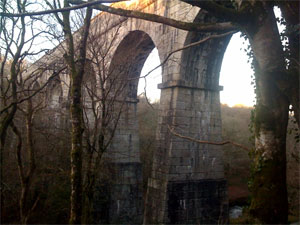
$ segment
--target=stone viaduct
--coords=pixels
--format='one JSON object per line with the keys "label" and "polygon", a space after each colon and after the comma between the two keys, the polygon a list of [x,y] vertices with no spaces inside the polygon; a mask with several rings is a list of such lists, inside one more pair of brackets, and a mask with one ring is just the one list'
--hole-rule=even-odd
{"label": "stone viaduct", "polygon": [[[176,224],[216,224],[226,221],[228,212],[227,191],[222,159],[223,155],[222,146],[195,143],[172,135],[168,127],[174,128],[177,133],[197,139],[217,142],[221,141],[221,125],[219,93],[221,89],[219,85],[219,74],[224,52],[231,37],[219,39],[213,39],[200,45],[177,52],[162,66],[162,83],[157,86],[161,91],[156,148],[153,160],[153,171],[148,183],[147,198],[143,200],[140,186],[142,177],[139,147],[138,122],[136,117],[137,93],[138,79],[128,79],[126,95],[127,111],[121,119],[117,129],[110,149],[107,153],[113,160],[117,172],[114,178],[115,183],[110,190],[110,202],[108,208],[108,222],[114,224],[151,224],[155,223]],[[106,54],[106,67],[110,70],[120,64],[128,66],[127,72],[130,78],[138,78],[144,63],[150,52],[156,47],[162,62],[170,52],[201,39],[209,34],[204,34],[184,31],[158,23],[101,13],[93,19],[91,27],[91,36],[100,38],[96,43],[99,47],[109,49]],[[141,0],[115,4],[114,7],[122,7],[160,15],[179,20],[204,22],[213,20],[205,12],[182,2],[175,0]],[[67,99],[69,78],[66,74],[60,74],[60,89],[52,94],[52,104],[59,106],[61,99]],[[34,67],[38,67],[44,62],[51,62],[58,56],[57,64],[63,61],[61,52],[64,44],[63,43],[35,63]],[[122,74],[126,70],[118,70],[118,75]],[[41,80],[47,80],[45,75]]]}

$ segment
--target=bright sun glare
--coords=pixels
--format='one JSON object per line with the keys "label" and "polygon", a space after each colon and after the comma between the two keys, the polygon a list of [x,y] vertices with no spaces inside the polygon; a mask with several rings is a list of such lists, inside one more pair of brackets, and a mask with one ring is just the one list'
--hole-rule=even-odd
{"label": "bright sun glare", "polygon": [[138,1],[139,0],[127,0],[125,1],[124,1],[126,5],[127,6],[128,6]]}
{"label": "bright sun glare", "polygon": [[244,39],[240,37],[240,33],[236,33],[232,38],[225,52],[220,73],[220,85],[224,87],[224,90],[220,92],[220,97],[221,103],[226,104],[230,106],[240,105],[249,106],[253,106],[255,103],[254,87],[250,84],[254,81],[252,79],[253,71],[250,64],[248,62],[248,57],[246,53],[243,49],[247,46],[247,43],[244,43]]}

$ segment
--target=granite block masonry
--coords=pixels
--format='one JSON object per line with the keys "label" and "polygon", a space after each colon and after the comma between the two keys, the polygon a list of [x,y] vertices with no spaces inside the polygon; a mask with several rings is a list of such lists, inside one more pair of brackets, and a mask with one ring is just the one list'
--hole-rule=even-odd
{"label": "granite block masonry", "polygon": [[[112,89],[118,92],[118,96],[111,94],[111,98],[115,97],[114,106],[115,110],[122,110],[111,146],[104,157],[111,162],[115,172],[111,176],[114,181],[107,190],[106,211],[96,206],[94,214],[101,214],[103,222],[114,224],[217,224],[226,223],[228,216],[228,206],[226,182],[224,178],[223,157],[222,146],[195,143],[175,136],[170,132],[170,128],[174,129],[179,134],[201,140],[222,142],[221,132],[220,99],[219,92],[223,89],[219,85],[219,74],[224,53],[230,38],[212,39],[200,45],[174,53],[166,63],[162,65],[162,83],[158,86],[161,90],[156,146],[153,158],[153,170],[148,182],[146,199],[143,199],[141,186],[142,176],[140,156],[137,114],[137,87],[141,71],[146,58],[156,46],[161,62],[166,58],[169,53],[184,46],[197,41],[209,35],[181,30],[157,23],[101,13],[92,20],[90,35],[96,39],[99,47],[108,50],[106,57],[106,68],[109,74],[118,81]],[[205,11],[177,0],[140,0],[126,3],[116,3],[111,6],[151,13],[179,20],[193,22],[214,21]],[[60,90],[52,93],[52,107],[60,107],[57,98],[62,102],[66,102],[68,98],[68,85],[70,81],[66,74],[60,74]],[[31,66],[32,71],[46,63],[56,65],[63,60],[61,54],[64,48],[63,43]],[[99,75],[95,67],[94,72],[96,91],[100,86]],[[47,82],[48,74],[38,79],[40,83]],[[121,84],[120,80],[124,80],[126,85]],[[87,52],[88,58],[93,53]]]}

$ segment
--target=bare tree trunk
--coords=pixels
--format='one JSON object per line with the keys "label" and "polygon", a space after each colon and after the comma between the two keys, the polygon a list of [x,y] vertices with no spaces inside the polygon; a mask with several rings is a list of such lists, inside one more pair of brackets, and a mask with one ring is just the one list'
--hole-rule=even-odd
{"label": "bare tree trunk", "polygon": [[258,218],[265,224],[287,224],[288,208],[288,203],[286,181],[286,135],[288,119],[288,101],[284,95],[270,82],[263,78],[257,78],[257,92],[259,92],[255,112],[255,142],[256,148],[253,154],[253,164],[252,171],[253,181],[251,189],[252,195],[251,205],[250,209],[254,216]]}
{"label": "bare tree trunk", "polygon": [[266,14],[260,14],[257,19],[253,27],[249,27],[248,32],[253,51],[254,52],[257,102],[255,110],[255,117],[254,121],[255,133],[255,142],[256,148],[253,153],[252,182],[251,188],[252,196],[250,212],[264,224],[287,224],[288,206],[286,179],[286,137],[288,118],[288,112],[289,102],[286,96],[279,88],[276,81],[280,80],[285,75],[285,66],[282,47],[280,41],[272,6],[267,3],[265,5]]}
{"label": "bare tree trunk", "polygon": [[[66,40],[67,47],[67,51],[65,55],[65,58],[69,68],[71,81],[71,89],[70,93],[71,99],[71,105],[70,109],[72,129],[71,130],[71,141],[72,145],[71,152],[71,201],[70,217],[69,224],[81,224],[82,210],[82,149],[83,123],[82,92],[81,94],[83,76],[85,71],[86,51],[87,40],[92,12],[92,8],[87,8],[87,10],[83,27],[78,31],[81,33],[80,37],[78,60],[76,60],[75,46],[70,25],[70,12],[63,12],[63,28]],[[64,7],[69,7],[69,3],[65,0],[64,3]]]}
{"label": "bare tree trunk", "polygon": [[30,217],[32,212],[36,206],[38,199],[35,200],[32,206],[28,207],[28,196],[30,191],[31,185],[36,167],[35,158],[35,153],[33,141],[33,133],[32,129],[33,125],[32,121],[33,117],[33,113],[32,101],[28,99],[28,103],[26,117],[26,148],[28,156],[29,163],[29,167],[26,175],[23,167],[24,163],[22,159],[22,138],[21,134],[17,128],[14,124],[11,125],[14,132],[18,139],[17,150],[17,160],[21,185],[21,193],[19,205],[20,207],[20,220],[21,224],[28,224],[28,220]]}
{"label": "bare tree trunk", "polygon": [[[86,174],[87,178],[85,185],[84,194],[85,196],[84,201],[85,199],[84,205],[83,218],[83,224],[93,224],[94,222],[92,216],[93,209],[94,191],[95,187],[96,179],[97,174],[100,160],[101,156],[100,158],[98,155],[96,155],[96,159],[94,163],[92,163],[92,157],[91,159],[89,167]],[[90,156],[93,157],[93,155]]]}
{"label": "bare tree trunk", "polygon": [[81,224],[82,202],[82,136],[83,132],[82,119],[81,91],[81,80],[76,73],[72,74],[72,78],[73,82],[71,92],[72,99],[71,102],[71,110],[72,132],[71,136],[72,140],[71,159],[71,205],[70,224]]}
{"label": "bare tree trunk", "polygon": [[[11,90],[12,100],[15,104],[18,100],[17,89],[18,63],[20,63],[20,59],[22,50],[25,43],[25,36],[26,32],[25,19],[23,16],[21,19],[21,30],[19,38],[19,43],[17,43],[17,48],[15,53],[13,56],[13,60],[11,64],[10,71],[10,78],[9,82],[11,83]],[[9,109],[1,119],[0,126],[0,182],[4,181],[3,180],[3,151],[4,151],[7,132],[8,127],[12,124],[15,114],[17,110],[17,105],[13,104],[10,110]],[[0,198],[1,198],[0,202],[1,214],[4,207],[3,202],[4,204],[3,188],[1,182],[0,189]],[[25,3],[18,0],[18,12],[20,13],[25,10]],[[2,93],[3,89],[1,87],[1,94],[3,98],[1,104],[4,103],[3,105],[6,106],[6,94]],[[3,80],[5,60],[2,65],[1,72],[1,77]],[[5,51],[5,55],[10,51],[10,45],[8,45]],[[3,7],[6,8],[6,2],[3,2]],[[1,20],[1,26],[4,25]],[[2,27],[0,30],[2,31]],[[15,37],[11,37],[12,39]]]}
{"label": "bare tree trunk", "polygon": [[93,205],[92,206],[93,192],[93,188],[92,190],[93,182],[93,178],[94,180],[92,168],[93,166],[93,157],[94,155],[92,149],[88,150],[88,162],[87,166],[85,182],[84,191],[83,211],[83,224],[92,224],[93,222],[91,216],[92,209]]}

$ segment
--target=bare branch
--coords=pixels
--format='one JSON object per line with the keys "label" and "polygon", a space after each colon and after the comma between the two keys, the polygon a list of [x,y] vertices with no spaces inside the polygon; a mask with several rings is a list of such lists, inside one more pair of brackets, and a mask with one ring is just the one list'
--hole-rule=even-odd
{"label": "bare branch", "polygon": [[93,7],[96,9],[121,16],[146,20],[149,21],[160,23],[174,27],[180,29],[189,31],[202,32],[212,32],[229,31],[237,29],[237,27],[231,23],[227,22],[223,23],[201,23],[185,22],[168,18],[154,14],[141,12],[133,10],[127,10],[119,8],[116,8],[100,4]]}
{"label": "bare branch", "polygon": [[152,108],[150,109],[154,110],[154,108],[150,102],[147,96],[147,90],[146,92],[147,82],[146,77],[144,77],[145,86],[144,87],[144,94],[147,104]]}
{"label": "bare branch", "polygon": [[243,145],[233,142],[229,140],[221,142],[217,142],[209,141],[200,140],[190,137],[178,134],[178,133],[174,131],[174,128],[171,129],[169,125],[168,124],[168,128],[170,132],[174,135],[183,139],[185,139],[194,142],[202,144],[219,145],[223,145],[230,144],[237,147],[241,148],[249,152],[250,152],[250,149]]}
{"label": "bare branch", "polygon": [[10,125],[14,133],[17,137],[18,141],[17,145],[16,154],[18,169],[21,182],[23,183],[25,179],[25,177],[23,165],[21,152],[22,148],[22,137],[20,132],[16,126],[15,126],[13,122],[9,124]]}
{"label": "bare branch", "polygon": [[[148,76],[154,71],[165,64],[174,53],[190,48],[196,46],[205,42],[211,39],[217,38],[221,38],[226,36],[231,35],[237,32],[238,31],[232,31],[225,33],[221,34],[217,34],[208,36],[203,39],[200,40],[184,46],[184,47],[176,49],[176,50],[170,52],[167,56],[162,62],[162,63],[155,67],[146,74],[145,75],[140,77],[140,78],[144,78]],[[136,79],[135,77],[134,79]]]}
{"label": "bare branch", "polygon": [[31,216],[33,212],[36,208],[40,199],[40,196],[37,196],[32,206],[27,213],[27,215],[25,219],[25,221],[28,221],[29,217]]}
{"label": "bare branch", "polygon": [[15,101],[11,103],[11,104],[4,108],[0,111],[0,115],[5,112],[10,108],[15,105],[19,104],[32,98],[33,97],[45,88],[50,81],[60,74],[60,72],[64,70],[65,68],[65,67],[61,69],[57,72],[53,73],[51,77],[42,85],[44,86],[42,86],[33,93],[27,97],[24,98],[18,101]]}
{"label": "bare branch", "polygon": [[21,17],[45,15],[48,14],[65,12],[83,8],[94,6],[98,4],[105,3],[111,3],[120,2],[120,0],[96,0],[98,1],[86,2],[82,1],[82,4],[77,5],[69,7],[66,7],[58,9],[54,9],[42,11],[35,12],[17,13],[10,13],[0,12],[0,16],[3,17]]}

